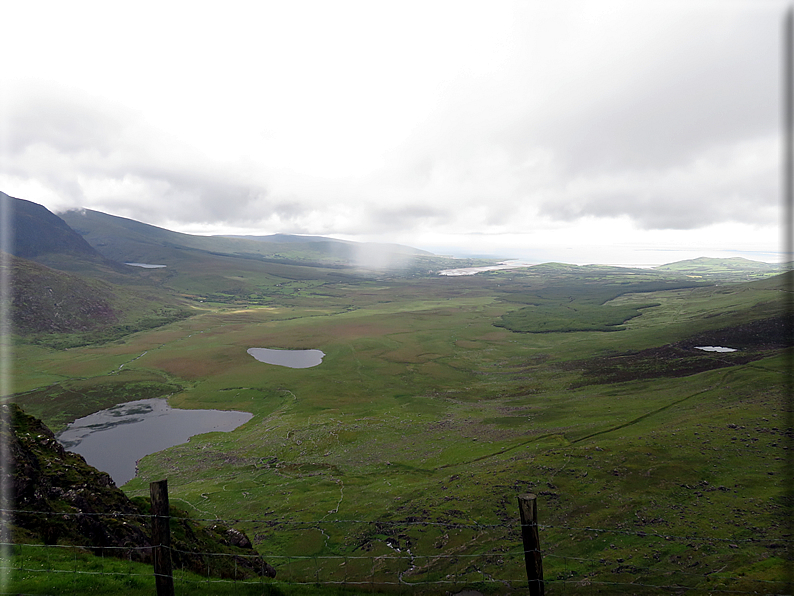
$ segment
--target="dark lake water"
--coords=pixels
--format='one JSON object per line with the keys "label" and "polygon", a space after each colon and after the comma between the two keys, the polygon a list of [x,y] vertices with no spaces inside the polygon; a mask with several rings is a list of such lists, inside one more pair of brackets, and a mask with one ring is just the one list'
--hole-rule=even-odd
{"label": "dark lake water", "polygon": [[257,360],[264,363],[294,368],[307,368],[319,365],[325,355],[322,351],[314,349],[304,350],[288,350],[261,348],[251,348],[246,351]]}
{"label": "dark lake water", "polygon": [[155,398],[124,403],[76,420],[57,436],[58,441],[68,450],[82,455],[87,463],[110,474],[118,487],[135,477],[137,461],[146,455],[186,442],[191,436],[214,431],[229,432],[251,419],[253,415],[246,412],[207,410],[186,410],[170,408],[165,398]]}

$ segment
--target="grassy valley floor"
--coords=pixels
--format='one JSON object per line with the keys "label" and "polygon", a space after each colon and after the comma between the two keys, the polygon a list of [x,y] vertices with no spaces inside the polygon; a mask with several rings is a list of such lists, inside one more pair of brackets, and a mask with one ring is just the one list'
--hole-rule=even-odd
{"label": "grassy valley floor", "polygon": [[[773,332],[781,316],[781,285],[773,279],[735,285],[672,284],[649,291],[639,273],[589,272],[584,284],[580,272],[526,270],[485,273],[475,277],[404,280],[321,281],[263,305],[198,304],[195,316],[110,343],[62,350],[24,343],[15,346],[15,400],[57,430],[79,415],[142,396],[168,395],[174,407],[246,410],[255,417],[232,433],[209,433],[141,460],[138,476],[123,487],[130,496],[148,496],[148,482],[168,477],[172,501],[203,519],[232,520],[251,537],[258,552],[278,569],[280,581],[367,583],[403,592],[475,589],[495,593],[521,592],[525,579],[516,496],[527,491],[537,494],[548,593],[657,593],[780,592],[785,578],[786,452],[791,443],[784,383],[785,351]],[[613,331],[526,332],[534,302],[558,311],[563,322],[571,304],[586,304],[573,319],[597,312],[598,325],[614,321],[601,310],[614,308],[632,315]],[[292,370],[260,363],[245,352],[249,347],[321,349],[326,355],[321,366]],[[728,338],[740,342],[730,354],[700,352],[693,346]],[[585,301],[585,294],[603,296],[604,302]]]}

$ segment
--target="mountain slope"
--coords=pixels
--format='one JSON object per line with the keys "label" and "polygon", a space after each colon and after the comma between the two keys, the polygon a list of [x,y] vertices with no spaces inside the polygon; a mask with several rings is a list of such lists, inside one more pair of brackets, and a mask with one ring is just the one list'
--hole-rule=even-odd
{"label": "mountain slope", "polygon": [[76,233],[59,217],[40,205],[26,200],[15,198],[0,192],[0,200],[7,201],[10,215],[9,231],[11,236],[10,251],[13,255],[29,259],[49,253],[64,253],[89,257],[99,257],[97,251],[86,242],[83,237]]}
{"label": "mountain slope", "polygon": [[27,200],[11,197],[5,193],[0,192],[0,199],[7,208],[8,224],[2,232],[9,235],[7,245],[10,253],[16,256],[32,260],[63,271],[70,271],[105,275],[124,274],[126,267],[103,256],[61,218],[51,212],[43,206]]}
{"label": "mountain slope", "polygon": [[139,262],[172,266],[195,263],[209,256],[233,257],[263,262],[314,267],[382,269],[404,268],[416,260],[424,260],[439,270],[453,266],[465,266],[471,264],[471,259],[460,261],[436,256],[431,253],[403,245],[374,243],[359,243],[316,236],[302,236],[279,234],[264,236],[203,236],[180,233],[140,222],[87,209],[62,212],[61,217],[97,250],[106,257],[123,262]]}
{"label": "mountain slope", "polygon": [[113,305],[115,297],[109,285],[95,280],[90,281],[58,271],[25,259],[10,257],[7,265],[4,259],[3,267],[9,267],[12,281],[11,314],[15,333],[22,335],[37,333],[70,333],[94,330],[118,321],[119,314]]}
{"label": "mountain slope", "polygon": [[14,334],[25,340],[60,348],[113,340],[137,331],[154,328],[189,316],[193,313],[183,307],[165,292],[144,286],[119,285],[98,278],[59,271],[32,261],[8,255],[1,263],[4,275],[10,275],[11,280],[10,317]]}
{"label": "mountain slope", "polygon": [[278,242],[270,242],[264,237],[246,238],[215,236],[199,236],[175,232],[129,219],[85,209],[63,213],[61,217],[104,256],[127,263],[137,263],[165,266],[140,273],[157,284],[186,298],[202,302],[246,304],[273,304],[300,297],[308,284],[315,289],[326,283],[376,278],[408,278],[433,276],[443,269],[492,264],[496,261],[439,257],[405,246],[370,243],[357,243],[317,237],[273,236]]}
{"label": "mountain slope", "polygon": [[331,241],[306,243],[290,242],[263,242],[248,238],[219,236],[200,236],[176,232],[130,219],[111,215],[87,209],[68,211],[62,214],[63,219],[79,233],[99,252],[109,258],[123,262],[137,262],[172,265],[200,259],[210,255],[315,265],[343,265],[344,257],[328,246],[347,247],[342,241]]}

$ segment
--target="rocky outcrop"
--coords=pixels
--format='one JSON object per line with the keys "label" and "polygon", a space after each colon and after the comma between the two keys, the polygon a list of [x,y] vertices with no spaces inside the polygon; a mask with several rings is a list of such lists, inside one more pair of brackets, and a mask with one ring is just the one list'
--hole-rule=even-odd
{"label": "rocky outcrop", "polygon": [[[4,491],[12,501],[11,539],[15,541],[71,544],[84,546],[106,555],[147,562],[151,562],[150,522],[150,507],[147,499],[130,499],[114,483],[110,476],[88,465],[81,456],[67,451],[57,441],[53,433],[39,420],[27,414],[14,404],[0,405],[0,440],[5,446],[1,480]],[[239,530],[218,525],[209,528],[189,519],[187,513],[172,507],[172,556],[174,566],[222,577],[242,577],[258,575],[275,576],[275,569],[256,555],[247,536]]]}

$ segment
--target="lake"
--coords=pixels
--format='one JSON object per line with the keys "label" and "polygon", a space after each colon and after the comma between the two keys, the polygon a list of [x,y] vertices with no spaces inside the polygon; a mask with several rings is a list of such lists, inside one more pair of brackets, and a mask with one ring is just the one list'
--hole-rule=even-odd
{"label": "lake", "polygon": [[314,349],[300,350],[272,349],[264,348],[249,348],[246,352],[257,360],[264,363],[292,368],[307,368],[319,365],[325,355],[322,351]]}
{"label": "lake", "polygon": [[251,419],[253,415],[247,412],[208,410],[185,410],[171,408],[164,397],[127,402],[76,420],[55,437],[68,450],[82,455],[88,464],[110,474],[118,487],[135,477],[137,461],[145,456],[188,441],[190,437],[209,432],[229,432]]}
{"label": "lake", "polygon": [[717,346],[696,346],[695,349],[704,351],[724,353],[737,351],[737,349],[727,347]]}
{"label": "lake", "polygon": [[463,276],[474,275],[478,273],[492,271],[529,267],[536,264],[522,261],[514,260],[516,261],[506,261],[502,262],[497,265],[474,267],[468,267],[444,270],[438,272],[438,276]]}

